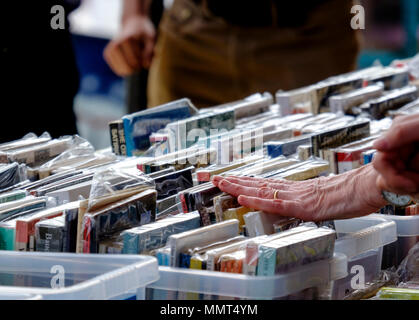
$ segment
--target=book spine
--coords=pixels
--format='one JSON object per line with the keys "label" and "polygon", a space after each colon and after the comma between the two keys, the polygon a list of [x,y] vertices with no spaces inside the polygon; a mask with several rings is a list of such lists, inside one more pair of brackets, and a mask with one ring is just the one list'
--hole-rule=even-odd
{"label": "book spine", "polygon": [[123,241],[123,246],[122,253],[127,254],[138,254],[140,253],[139,244],[139,235],[133,232],[128,231],[124,231],[122,235]]}
{"label": "book spine", "polygon": [[[132,137],[132,133],[130,129],[130,119],[124,117],[123,120],[123,128],[124,132],[123,136],[125,137],[126,155],[127,156],[133,156],[133,152],[135,149],[135,147],[134,142]],[[118,135],[121,136],[121,135],[122,134]]]}
{"label": "book spine", "polygon": [[25,221],[19,221],[19,219],[16,223],[16,234],[15,249],[18,251],[28,251],[28,243],[29,239],[28,228],[28,223]]}
{"label": "book spine", "polygon": [[258,258],[258,245],[255,243],[248,243],[246,247],[246,257],[244,261],[243,269],[243,273],[247,275],[254,276],[257,274]]}
{"label": "book spine", "polygon": [[15,250],[15,228],[12,228],[0,227],[0,250],[7,250],[11,251]]}
{"label": "book spine", "polygon": [[112,152],[117,155],[120,155],[119,135],[118,124],[117,122],[112,122],[110,123],[109,124],[110,136],[111,140],[111,144]]}
{"label": "book spine", "polygon": [[191,258],[190,261],[190,267],[188,268],[192,269],[201,270],[203,269],[203,264],[201,260],[196,258]]}
{"label": "book spine", "polygon": [[75,209],[67,210],[66,210],[64,214],[65,214],[65,224],[63,234],[63,252],[76,252],[77,235],[78,213],[78,208]]}
{"label": "book spine", "polygon": [[127,147],[125,131],[123,122],[121,121],[119,122],[118,123],[118,128],[117,126],[118,132],[118,136],[119,142],[118,140],[119,147],[119,151],[121,156],[127,156]]}
{"label": "book spine", "polygon": [[191,256],[189,254],[181,253],[180,252],[179,259],[179,268],[185,268],[189,269],[190,267],[191,260]]}
{"label": "book spine", "polygon": [[62,227],[54,226],[56,227],[44,225],[35,227],[37,228],[35,241],[36,245],[36,251],[47,252],[63,252],[63,236]]}

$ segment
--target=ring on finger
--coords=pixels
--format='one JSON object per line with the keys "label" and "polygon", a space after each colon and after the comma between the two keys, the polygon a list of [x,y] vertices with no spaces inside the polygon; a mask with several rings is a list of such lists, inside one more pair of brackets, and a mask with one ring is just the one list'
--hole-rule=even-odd
{"label": "ring on finger", "polygon": [[278,198],[277,199],[277,195],[279,191],[280,190],[275,190],[273,198],[275,199],[273,200],[277,200]]}

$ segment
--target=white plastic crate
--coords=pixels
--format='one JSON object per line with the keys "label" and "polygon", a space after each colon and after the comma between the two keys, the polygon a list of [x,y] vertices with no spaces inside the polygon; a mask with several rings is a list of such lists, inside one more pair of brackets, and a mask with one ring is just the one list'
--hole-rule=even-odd
{"label": "white plastic crate", "polygon": [[409,251],[419,240],[419,215],[413,216],[397,216],[393,215],[373,214],[372,217],[381,217],[390,221],[394,221],[396,224],[398,237],[397,242],[384,248],[384,252],[383,263],[382,267],[385,269],[394,266],[398,266],[401,262],[407,255]]}
{"label": "white plastic crate", "polygon": [[42,296],[41,295],[31,294],[17,293],[7,292],[5,291],[0,293],[0,300],[42,300]]}
{"label": "white plastic crate", "polygon": [[0,251],[0,294],[17,294],[41,295],[43,299],[64,300],[89,300],[126,299],[135,294],[144,297],[145,287],[159,278],[157,261],[154,257],[137,255],[92,255],[68,253],[15,252],[11,251]]}
{"label": "white plastic crate", "polygon": [[330,281],[342,278],[347,275],[347,260],[345,255],[337,253],[331,259],[314,262],[300,267],[291,272],[270,277],[252,276],[211,271],[186,269],[166,267],[159,266],[160,279],[149,286],[148,299],[220,299],[229,299],[233,298],[240,299],[280,299],[290,295],[298,293],[305,289],[327,285]]}
{"label": "white plastic crate", "polygon": [[[379,216],[373,216],[369,215],[364,217],[344,220],[336,220],[335,225],[338,237],[335,243],[335,251],[346,255],[348,259],[348,276],[333,282],[331,288],[330,299],[343,299],[344,296],[366,283],[371,281],[377,276],[381,269],[382,257],[384,246],[397,241],[396,224]],[[350,281],[355,280],[355,287]]]}

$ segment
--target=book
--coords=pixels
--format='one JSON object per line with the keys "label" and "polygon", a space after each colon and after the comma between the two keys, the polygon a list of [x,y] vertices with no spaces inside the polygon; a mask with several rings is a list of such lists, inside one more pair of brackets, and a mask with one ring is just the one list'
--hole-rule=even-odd
{"label": "book", "polygon": [[402,88],[393,90],[386,93],[382,96],[378,98],[371,100],[360,106],[361,111],[365,112],[370,115],[374,119],[383,119],[386,115],[388,111],[398,109],[411,102],[414,101],[418,98],[418,89],[414,86],[407,86]]}
{"label": "book", "polygon": [[27,192],[23,190],[16,190],[9,192],[0,194],[0,204],[13,201],[19,200],[24,198],[27,196]]}
{"label": "book", "polygon": [[17,216],[23,212],[34,209],[41,210],[45,208],[47,200],[45,197],[36,198],[31,196],[22,199],[4,203],[0,205],[0,221],[5,221]]}
{"label": "book", "polygon": [[385,67],[372,73],[364,79],[369,84],[380,83],[384,83],[384,90],[388,91],[404,87],[409,84],[409,71],[405,68]]}
{"label": "book", "polygon": [[352,108],[360,105],[368,101],[368,100],[380,97],[384,91],[384,83],[376,83],[363,88],[355,90],[339,95],[335,95],[329,98],[330,111],[336,113],[340,112],[345,113],[352,113]]}
{"label": "book", "polygon": [[210,136],[213,131],[216,130],[221,131],[234,129],[235,125],[235,119],[234,110],[229,109],[224,111],[202,114],[183,120],[169,123],[166,127],[168,131],[169,135],[168,139],[170,152],[189,148],[197,142],[202,135],[206,136]]}
{"label": "book", "polygon": [[282,117],[283,116],[298,113],[313,112],[317,103],[317,98],[315,88],[315,86],[309,86],[297,89],[284,92],[285,91],[278,91],[276,94],[276,102],[280,107]]}
{"label": "book", "polygon": [[63,252],[69,252],[74,253],[76,252],[77,238],[78,214],[79,214],[80,204],[81,201],[77,201],[75,205],[65,209],[64,212],[64,223],[63,246]]}
{"label": "book", "polygon": [[326,228],[319,228],[283,237],[260,245],[257,271],[257,276],[272,276],[279,273],[286,272],[292,268],[320,260],[330,258],[333,254],[336,231]]}
{"label": "book", "polygon": [[273,158],[281,156],[289,156],[296,153],[299,146],[304,145],[311,143],[311,135],[303,135],[276,142],[271,141],[264,144],[267,149],[267,152],[269,157]]}
{"label": "book", "polygon": [[160,200],[167,198],[176,194],[184,190],[191,188],[193,185],[192,175],[192,171],[195,167],[190,167],[188,168],[164,175],[154,179],[156,191],[157,191],[157,199]]}
{"label": "book", "polygon": [[220,222],[224,221],[224,217],[223,214],[227,209],[240,207],[240,205],[237,200],[237,198],[227,194],[222,194],[214,197],[213,200],[214,209],[216,220],[216,222]]}
{"label": "book", "polygon": [[251,211],[252,211],[252,209],[241,206],[240,207],[234,208],[230,208],[226,209],[223,213],[223,221],[232,220],[230,219],[235,219],[239,221],[239,233],[242,234],[243,232],[243,226],[245,225],[244,216],[246,214]]}
{"label": "book", "polygon": [[224,254],[226,254],[234,252],[245,248],[247,243],[252,240],[247,238],[243,238],[243,239],[237,242],[234,242],[217,248],[213,248],[207,251],[206,252],[206,270],[213,271],[221,271],[221,261],[220,257]]}
{"label": "book", "polygon": [[227,253],[220,256],[219,261],[220,259],[220,271],[222,272],[231,273],[242,274],[243,272],[243,264],[245,257],[245,250],[238,250],[236,251],[231,253]]}
{"label": "book", "polygon": [[120,149],[119,138],[118,122],[122,123],[122,120],[116,120],[118,121],[113,121],[109,123],[109,129],[110,133],[111,143],[112,152],[117,155],[121,155]]}
{"label": "book", "polygon": [[129,156],[139,155],[143,151],[147,150],[150,146],[149,136],[160,129],[162,129],[171,122],[188,118],[194,115],[198,112],[189,99],[186,98],[175,101],[153,108],[127,115],[122,118],[123,123],[126,148],[126,155]]}
{"label": "book", "polygon": [[314,156],[320,157],[320,149],[328,149],[349,143],[370,136],[370,121],[360,121],[355,121],[351,124],[340,128],[325,131],[318,134],[314,134],[311,138],[312,150]]}
{"label": "book", "polygon": [[55,218],[40,221],[35,224],[35,251],[46,252],[63,252],[64,233],[65,223],[65,217],[62,215]]}
{"label": "book", "polygon": [[83,217],[81,230],[83,247],[82,246],[83,253],[97,253],[99,248],[99,242],[108,238],[118,232],[155,221],[156,207],[156,198],[157,194],[155,190],[149,189],[129,197],[91,211],[85,213]]}
{"label": "book", "polygon": [[4,220],[0,223],[0,250],[11,250],[11,251],[15,250],[16,226],[16,221],[21,217],[29,216],[37,213],[40,209],[32,209],[20,213],[16,215],[11,218]]}
{"label": "book", "polygon": [[17,251],[35,251],[35,224],[41,220],[45,219],[49,219],[60,216],[64,214],[65,209],[73,207],[79,205],[76,203],[69,203],[63,205],[38,211],[36,214],[29,216],[25,216],[17,219],[16,224],[16,232],[15,247]]}
{"label": "book", "polygon": [[198,212],[191,212],[193,213],[181,214],[167,218],[142,226],[123,231],[121,235],[123,240],[123,248],[122,253],[131,254],[143,254],[155,249],[165,246],[169,236],[191,230],[196,229],[200,227],[200,216]]}
{"label": "book", "polygon": [[66,137],[64,138],[51,140],[45,143],[11,151],[6,152],[8,161],[13,162],[23,163],[30,166],[35,167],[40,165],[48,161],[70,148],[72,137]]}
{"label": "book", "polygon": [[231,220],[227,221],[185,232],[179,234],[171,235],[168,240],[168,244],[170,247],[171,253],[170,266],[175,267],[179,267],[180,263],[180,255],[184,249],[194,247],[204,246],[215,242],[229,239],[238,235],[239,228],[239,224],[238,220]]}

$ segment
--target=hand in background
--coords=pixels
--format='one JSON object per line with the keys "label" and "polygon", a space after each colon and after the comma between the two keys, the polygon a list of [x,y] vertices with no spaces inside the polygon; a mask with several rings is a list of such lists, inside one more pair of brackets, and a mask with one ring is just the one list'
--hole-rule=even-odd
{"label": "hand in background", "polygon": [[146,16],[142,15],[138,15],[129,18],[123,23],[121,31],[117,37],[108,44],[104,51],[104,58],[113,71],[120,76],[127,76],[139,71],[143,68],[148,69],[150,66],[152,60],[154,49],[156,33],[154,26],[150,19]]}
{"label": "hand in background", "polygon": [[397,117],[388,132],[374,143],[374,148],[378,150],[373,162],[374,167],[379,174],[377,178],[377,187],[381,190],[385,190],[402,195],[410,195],[416,198],[419,198],[419,114],[415,114],[417,115]]}

